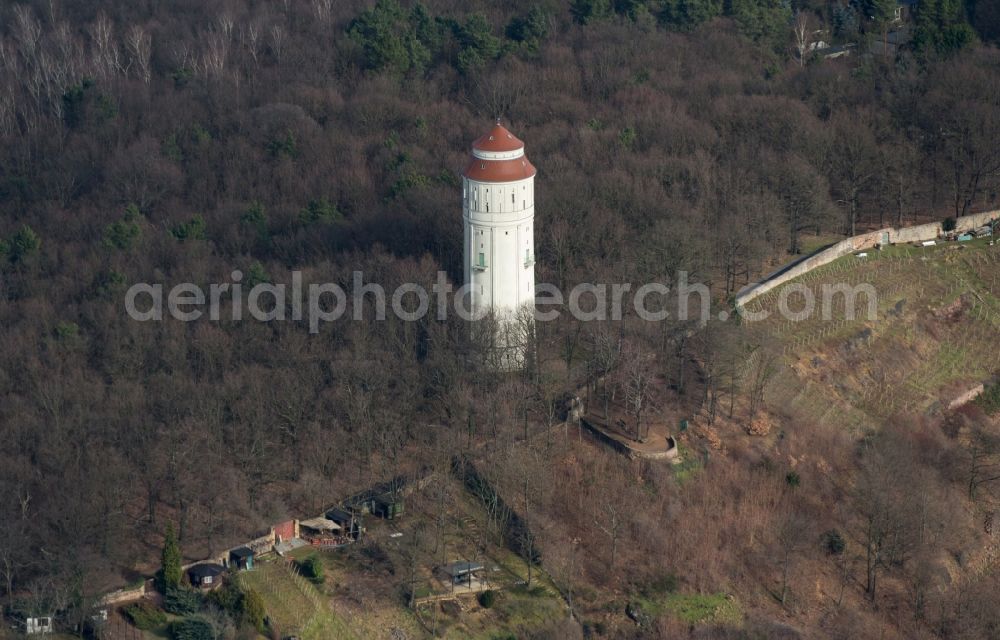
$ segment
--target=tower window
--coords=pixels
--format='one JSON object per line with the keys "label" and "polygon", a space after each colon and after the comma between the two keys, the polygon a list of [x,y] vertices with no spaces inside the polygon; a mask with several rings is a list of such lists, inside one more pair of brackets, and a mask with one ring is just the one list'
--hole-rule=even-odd
{"label": "tower window", "polygon": [[483,267],[485,267],[485,254],[481,251],[478,255],[478,266]]}

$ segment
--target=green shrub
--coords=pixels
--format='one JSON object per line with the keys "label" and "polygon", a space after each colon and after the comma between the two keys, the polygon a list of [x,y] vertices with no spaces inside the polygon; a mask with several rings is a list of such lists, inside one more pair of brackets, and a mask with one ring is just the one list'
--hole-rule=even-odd
{"label": "green shrub", "polygon": [[169,613],[180,615],[188,615],[196,612],[202,607],[202,598],[201,594],[193,590],[181,587],[168,587],[163,598],[163,609]]}
{"label": "green shrub", "polygon": [[206,596],[207,602],[225,612],[235,621],[240,621],[243,616],[243,594],[239,587],[233,582],[229,582],[221,588],[209,592]]}
{"label": "green shrub", "polygon": [[174,640],[215,640],[215,634],[212,625],[204,618],[193,617],[174,622],[170,626],[170,637]]}
{"label": "green shrub", "polygon": [[492,590],[486,590],[479,594],[478,599],[479,603],[482,607],[487,609],[491,608],[495,604],[496,596],[495,592]]}
{"label": "green shrub", "polygon": [[798,487],[801,481],[801,479],[798,473],[794,471],[791,471],[786,474],[786,482],[789,486],[794,487]]}
{"label": "green shrub", "polygon": [[123,611],[124,616],[136,627],[141,630],[151,630],[157,628],[165,623],[167,619],[166,614],[150,602],[144,600],[132,604],[126,607]]}
{"label": "green shrub", "polygon": [[956,218],[952,217],[947,217],[942,223],[942,230],[946,232],[955,231],[957,223]]}
{"label": "green shrub", "polygon": [[317,554],[313,554],[298,563],[298,566],[303,575],[315,583],[321,583],[324,579],[324,567],[321,560]]}
{"label": "green shrub", "polygon": [[199,215],[195,215],[189,221],[175,225],[171,228],[170,233],[177,239],[181,241],[188,240],[201,240],[206,238],[206,224],[204,218]]}
{"label": "green shrub", "polygon": [[533,597],[546,597],[550,595],[548,590],[544,586],[540,585],[535,585],[528,590],[528,594]]}
{"label": "green shrub", "polygon": [[250,587],[230,582],[223,587],[207,593],[206,600],[223,611],[238,625],[248,625],[263,633],[265,629],[265,607],[263,601],[258,593]]}
{"label": "green shrub", "polygon": [[299,219],[302,224],[327,223],[335,222],[340,220],[344,217],[335,204],[324,198],[310,200],[304,208],[299,211]]}
{"label": "green shrub", "polygon": [[517,42],[524,43],[530,50],[537,50],[540,43],[548,34],[549,14],[543,7],[535,5],[526,16],[515,16],[508,24],[505,31],[508,38]]}
{"label": "green shrub", "polygon": [[269,154],[274,157],[281,157],[296,158],[299,152],[296,138],[294,134],[291,130],[286,129],[284,133],[273,136],[267,143],[266,147]]}
{"label": "green shrub", "polygon": [[643,591],[647,595],[660,595],[670,593],[676,591],[678,584],[678,578],[672,573],[664,573],[657,576],[652,580],[649,583]]}
{"label": "green shrub", "polygon": [[247,586],[243,588],[242,595],[242,606],[243,614],[247,623],[262,633],[265,631],[265,620],[266,614],[265,605],[263,599],[257,591]]}
{"label": "green shrub", "polygon": [[259,284],[263,284],[270,283],[271,279],[263,265],[259,261],[255,261],[248,266],[245,281],[245,286],[252,288]]}
{"label": "green shrub", "polygon": [[161,566],[158,576],[158,587],[162,593],[166,594],[171,589],[179,586],[183,575],[181,566],[182,558],[179,546],[172,524],[168,523],[166,528],[161,556]]}
{"label": "green shrub", "polygon": [[631,149],[637,137],[637,134],[635,129],[631,127],[626,127],[619,133],[619,140],[622,146],[627,149]]}
{"label": "green shrub", "polygon": [[38,253],[41,243],[39,236],[28,225],[23,225],[5,245],[6,249],[5,251],[11,263],[19,263],[24,261],[31,256]]}
{"label": "green shrub", "polygon": [[829,555],[839,555],[844,551],[846,544],[841,534],[835,528],[824,533],[823,538],[823,546]]}
{"label": "green shrub", "polygon": [[94,283],[94,291],[96,295],[103,297],[109,297],[125,289],[126,280],[125,275],[118,271],[112,269],[100,272],[96,277]]}
{"label": "green shrub", "polygon": [[60,340],[68,341],[77,338],[79,335],[79,327],[76,323],[70,322],[58,322],[54,329],[55,336]]}
{"label": "green shrub", "polygon": [[132,247],[135,242],[141,237],[141,228],[136,221],[118,220],[106,226],[104,233],[104,243],[106,247],[122,250],[126,250]]}
{"label": "green shrub", "polygon": [[978,405],[988,414],[992,415],[1000,412],[1000,381],[991,385],[987,386],[977,400]]}
{"label": "green shrub", "polygon": [[240,218],[241,223],[254,230],[258,240],[264,242],[268,241],[270,237],[270,233],[268,223],[268,218],[263,204],[258,201],[254,200]]}

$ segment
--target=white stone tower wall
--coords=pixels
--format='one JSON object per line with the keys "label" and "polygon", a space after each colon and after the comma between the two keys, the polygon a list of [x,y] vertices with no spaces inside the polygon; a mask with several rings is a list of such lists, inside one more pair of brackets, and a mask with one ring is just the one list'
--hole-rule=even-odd
{"label": "white stone tower wall", "polygon": [[534,225],[533,178],[507,183],[483,183],[463,177],[463,198],[465,281],[472,284],[471,301],[474,313],[481,313],[491,308],[501,317],[512,317],[521,308],[534,306],[534,262],[535,254],[533,237]]}
{"label": "white stone tower wall", "polygon": [[477,317],[491,311],[499,322],[496,326],[490,358],[496,367],[508,370],[518,368],[524,361],[531,330],[521,313],[531,314],[534,308],[534,178],[536,171],[525,155],[524,144],[498,122],[491,130],[473,143],[470,157],[462,175],[464,242],[464,282],[471,287],[471,309]]}

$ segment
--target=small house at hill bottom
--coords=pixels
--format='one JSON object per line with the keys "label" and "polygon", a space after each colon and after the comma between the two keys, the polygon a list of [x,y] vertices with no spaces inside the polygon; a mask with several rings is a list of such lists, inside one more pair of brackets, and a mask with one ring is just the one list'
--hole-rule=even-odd
{"label": "small house at hill bottom", "polygon": [[338,508],[334,508],[326,513],[326,519],[330,520],[340,526],[343,533],[353,540],[359,538],[363,530],[360,516],[346,510]]}
{"label": "small house at hill bottom", "polygon": [[300,526],[301,536],[311,544],[318,545],[336,545],[343,544],[350,541],[343,534],[343,527],[336,522],[325,517],[318,517],[300,521],[299,526]]}
{"label": "small house at hill bottom", "polygon": [[374,498],[372,512],[375,515],[384,519],[391,520],[403,514],[404,509],[404,505],[402,497],[395,493],[385,493]]}
{"label": "small house at hill bottom", "polygon": [[36,617],[28,617],[25,621],[25,633],[28,635],[43,634],[49,634],[54,632],[53,616],[38,616]]}
{"label": "small house at hill bottom", "polygon": [[203,563],[194,565],[187,570],[188,576],[192,586],[204,589],[211,589],[219,585],[222,582],[220,576],[225,572],[225,568],[221,565],[213,563]]}
{"label": "small house at hill bottom", "polygon": [[254,567],[254,551],[246,546],[242,546],[230,551],[229,556],[229,566],[238,570],[252,570]]}
{"label": "small house at hill bottom", "polygon": [[445,576],[446,580],[454,588],[465,588],[474,591],[483,589],[487,583],[482,575],[484,568],[482,564],[471,562],[462,561],[460,562],[455,562],[445,565],[440,568],[441,573]]}
{"label": "small house at hill bottom", "polygon": [[381,483],[343,500],[342,507],[357,514],[371,514],[386,519],[392,519],[403,514],[404,496],[410,487],[410,482],[404,477],[400,476],[386,483]]}

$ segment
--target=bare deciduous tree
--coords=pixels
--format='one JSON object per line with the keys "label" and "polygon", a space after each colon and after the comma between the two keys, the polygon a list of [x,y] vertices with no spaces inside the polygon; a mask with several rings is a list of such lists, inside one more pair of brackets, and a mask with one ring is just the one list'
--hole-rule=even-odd
{"label": "bare deciduous tree", "polygon": [[99,78],[107,78],[113,74],[121,71],[120,66],[121,62],[118,47],[114,40],[113,23],[104,13],[98,15],[95,21],[89,25],[88,31],[93,43],[93,63]]}
{"label": "bare deciduous tree", "polygon": [[810,520],[802,514],[794,511],[785,516],[779,525],[775,541],[777,545],[779,563],[781,572],[781,585],[779,599],[783,607],[786,605],[794,564],[796,557],[811,537],[809,528]]}
{"label": "bare deciduous tree", "polygon": [[792,27],[797,55],[797,60],[801,68],[805,65],[805,61],[806,55],[810,48],[810,33],[808,15],[805,11],[799,10],[796,13]]}
{"label": "bare deciduous tree", "polygon": [[759,347],[750,354],[749,384],[748,388],[750,415],[754,416],[763,407],[765,390],[771,379],[777,371],[778,362],[776,356],[764,347]]}
{"label": "bare deciduous tree", "polygon": [[270,37],[270,47],[272,52],[275,57],[277,64],[281,63],[282,54],[285,37],[283,28],[277,24],[272,24],[269,31]]}
{"label": "bare deciduous tree", "polygon": [[26,59],[32,59],[36,56],[38,46],[42,31],[41,25],[35,17],[29,4],[17,4],[14,8],[14,14],[15,18],[13,30],[14,38],[18,41],[21,55]]}
{"label": "bare deciduous tree", "polygon": [[331,0],[313,0],[313,11],[318,21],[325,24],[330,20],[333,1]]}
{"label": "bare deciduous tree", "polygon": [[648,428],[643,419],[651,407],[653,401],[652,394],[653,373],[651,360],[649,356],[637,348],[633,347],[626,350],[621,368],[620,381],[623,393],[623,397],[627,412],[633,418],[633,432],[635,440],[643,442],[648,434]]}
{"label": "bare deciduous tree", "polygon": [[229,40],[224,33],[214,32],[209,32],[205,38],[205,43],[206,47],[202,54],[202,66],[206,74],[212,76],[220,76],[225,72],[229,48]]}
{"label": "bare deciduous tree", "polygon": [[130,65],[136,68],[136,72],[145,83],[149,84],[151,77],[151,36],[147,33],[145,29],[138,25],[133,25],[126,33],[126,46],[128,50],[130,58]]}
{"label": "bare deciduous tree", "polygon": [[520,66],[511,61],[506,61],[501,68],[489,76],[475,75],[472,80],[472,88],[466,101],[474,108],[483,111],[489,118],[513,118],[520,102],[528,93],[529,89],[520,70]]}
{"label": "bare deciduous tree", "polygon": [[246,46],[254,66],[258,66],[259,62],[259,56],[261,48],[261,31],[260,27],[257,23],[252,21],[245,28],[245,40]]}
{"label": "bare deciduous tree", "polygon": [[218,30],[227,41],[231,41],[235,23],[231,15],[227,12],[222,12],[217,19]]}

